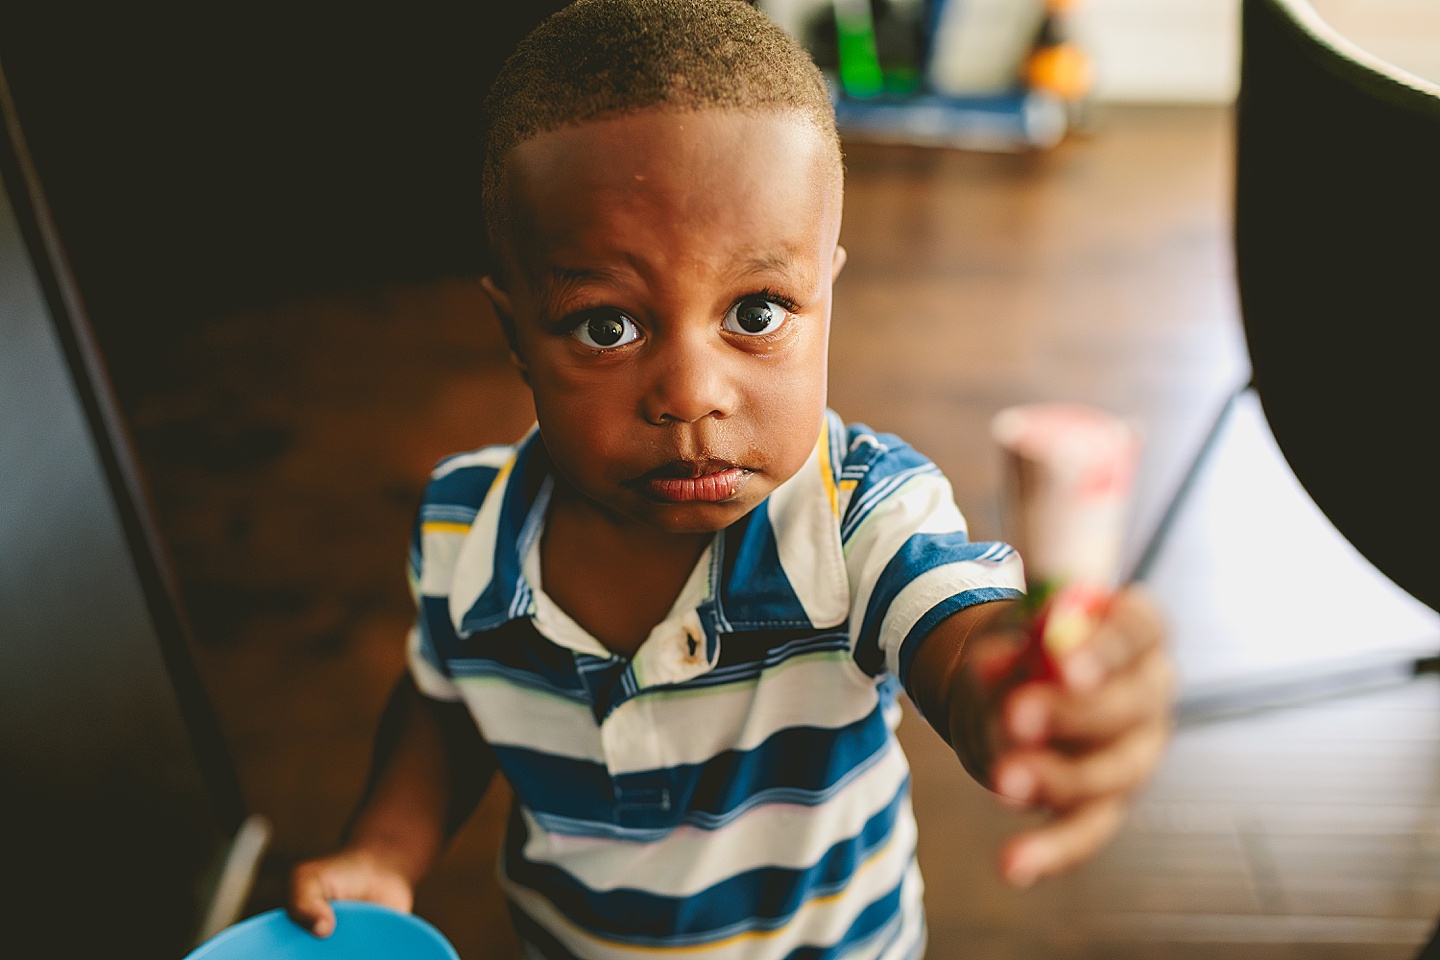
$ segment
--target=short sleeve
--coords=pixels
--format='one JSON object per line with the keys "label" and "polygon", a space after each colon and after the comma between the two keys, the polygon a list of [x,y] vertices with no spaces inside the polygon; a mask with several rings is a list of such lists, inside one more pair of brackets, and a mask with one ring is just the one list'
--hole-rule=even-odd
{"label": "short sleeve", "polygon": [[408,634],[406,647],[408,668],[417,688],[425,695],[438,700],[455,701],[461,698],[460,692],[450,677],[440,656],[433,636],[430,618],[435,614],[433,602],[429,604],[421,586],[425,582],[424,519],[425,508],[423,504],[415,519],[411,542],[408,572],[412,595],[416,603],[416,622]]}
{"label": "short sleeve", "polygon": [[934,464],[893,435],[876,434],[859,425],[847,430],[848,445],[839,480],[843,495],[841,531],[851,598],[850,622],[855,660],[869,674],[891,673],[909,690],[909,665],[920,642],[945,618],[974,604],[1023,596],[1024,570],[1018,554],[1005,543],[969,541],[965,519],[955,504],[950,484]]}
{"label": "short sleeve", "polygon": [[433,470],[413,525],[409,553],[409,579],[416,606],[416,622],[407,639],[407,665],[419,691],[438,700],[455,701],[462,697],[454,681],[443,652],[454,650],[457,640],[449,612],[449,594],[457,556],[500,465],[514,453],[511,447],[493,447],[445,459]]}
{"label": "short sleeve", "polygon": [[417,688],[425,695],[434,699],[446,701],[457,701],[461,699],[461,693],[440,662],[435,658],[433,647],[426,642],[421,625],[417,623],[407,638],[407,658],[408,668]]}

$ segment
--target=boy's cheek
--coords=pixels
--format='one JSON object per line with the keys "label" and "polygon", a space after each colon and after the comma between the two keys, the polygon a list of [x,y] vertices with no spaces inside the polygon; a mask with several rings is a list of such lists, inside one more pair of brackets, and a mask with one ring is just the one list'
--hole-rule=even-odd
{"label": "boy's cheek", "polygon": [[538,397],[536,405],[540,429],[552,461],[571,482],[587,492],[598,493],[598,488],[619,486],[653,469],[657,464],[645,459],[646,445],[636,442],[636,428],[621,422],[614,411],[607,413],[605,404],[562,398],[546,403]]}

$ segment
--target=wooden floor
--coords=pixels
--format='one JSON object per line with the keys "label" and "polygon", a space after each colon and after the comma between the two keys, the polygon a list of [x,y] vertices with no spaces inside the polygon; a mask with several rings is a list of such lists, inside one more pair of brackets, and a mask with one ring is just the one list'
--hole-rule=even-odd
{"label": "wooden floor", "polygon": [[[374,719],[399,670],[410,609],[402,570],[410,518],[429,467],[443,453],[516,438],[533,416],[474,284],[449,280],[421,286],[358,290],[214,318],[175,343],[159,365],[167,372],[127,401],[158,508],[198,628],[200,665],[234,750],[250,805],[274,820],[277,839],[252,906],[275,904],[289,864],[331,848],[364,776]],[[1148,527],[1224,395],[1246,377],[1228,249],[1229,115],[1218,109],[1112,110],[1094,135],[1040,156],[988,156],[854,144],[849,147],[844,242],[851,256],[836,293],[830,403],[846,417],[904,435],[948,472],[976,536],[998,534],[997,463],[986,434],[989,417],[1009,403],[1047,399],[1088,401],[1137,419],[1147,435],[1137,527]],[[1440,908],[1440,689],[1420,681],[1361,697],[1184,729],[1118,842],[1078,875],[1020,894],[993,879],[996,842],[1022,820],[997,808],[912,715],[901,730],[912,759],[934,959],[1047,957],[1400,958],[1412,955]],[[1257,575],[1239,575],[1228,561],[1253,530],[1230,534],[1202,519],[1187,521],[1157,572],[1156,589],[1170,609],[1182,672],[1193,685],[1316,655],[1377,648],[1392,634],[1406,649],[1434,641],[1432,615],[1395,600],[1394,631],[1285,629],[1284,609],[1297,602],[1324,615],[1324,604],[1271,590],[1288,538],[1247,552]],[[467,960],[515,955],[492,872],[503,792],[495,791],[420,892],[418,910],[447,932]],[[1246,464],[1267,463],[1253,417],[1210,487],[1200,515],[1238,517],[1254,486]]]}

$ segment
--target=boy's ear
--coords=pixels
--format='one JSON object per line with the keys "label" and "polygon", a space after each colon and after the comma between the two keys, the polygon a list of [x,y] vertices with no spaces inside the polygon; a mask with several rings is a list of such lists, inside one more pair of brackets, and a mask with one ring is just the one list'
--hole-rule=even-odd
{"label": "boy's ear", "polygon": [[513,310],[509,293],[501,288],[492,276],[487,274],[479,278],[483,290],[499,312],[509,313]]}
{"label": "boy's ear", "polygon": [[847,260],[847,253],[843,246],[837,244],[832,264],[832,282],[838,278]]}
{"label": "boy's ear", "polygon": [[481,278],[481,287],[494,308],[510,349],[511,361],[528,384],[528,367],[520,356],[516,334],[512,299],[508,292],[499,287],[492,277],[487,275]]}

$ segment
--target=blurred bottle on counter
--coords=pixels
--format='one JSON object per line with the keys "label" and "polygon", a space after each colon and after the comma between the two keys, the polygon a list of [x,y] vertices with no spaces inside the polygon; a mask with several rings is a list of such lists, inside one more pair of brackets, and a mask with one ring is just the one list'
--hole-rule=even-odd
{"label": "blurred bottle on counter", "polygon": [[1044,14],[1037,36],[1024,66],[1024,81],[1031,90],[1045,92],[1066,104],[1070,129],[1085,129],[1092,125],[1095,70],[1090,54],[1075,40],[1071,17],[1078,0],[1046,0]]}
{"label": "blurred bottle on counter", "polygon": [[927,74],[930,87],[937,93],[954,97],[972,97],[1001,94],[1012,91],[1021,84],[1024,66],[1047,15],[1046,0],[938,0],[932,3],[932,25],[931,53]]}
{"label": "blurred bottle on counter", "polygon": [[1051,147],[1062,139],[1069,125],[1071,103],[1085,103],[1089,88],[1088,59],[1069,38],[1066,2],[1041,0],[757,0],[759,7],[804,44],[831,82],[841,134],[851,138],[985,150],[1012,151]]}

